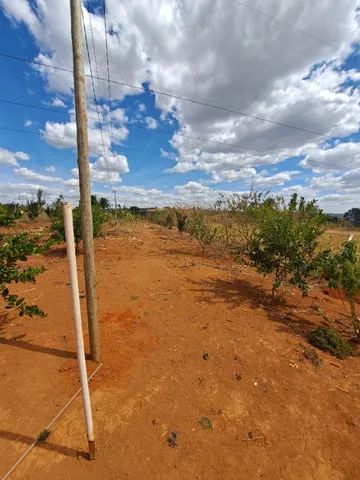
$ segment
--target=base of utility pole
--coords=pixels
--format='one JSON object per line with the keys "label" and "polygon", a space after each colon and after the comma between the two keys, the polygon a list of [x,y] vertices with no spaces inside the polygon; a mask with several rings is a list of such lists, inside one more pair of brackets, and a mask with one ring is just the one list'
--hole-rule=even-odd
{"label": "base of utility pole", "polygon": [[89,455],[89,460],[95,460],[95,441],[90,441],[89,439],[88,443]]}

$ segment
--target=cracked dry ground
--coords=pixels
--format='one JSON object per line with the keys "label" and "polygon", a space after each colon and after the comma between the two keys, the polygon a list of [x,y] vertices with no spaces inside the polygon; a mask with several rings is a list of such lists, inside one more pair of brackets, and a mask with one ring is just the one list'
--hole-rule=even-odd
{"label": "cracked dry ground", "polygon": [[[270,283],[250,269],[213,253],[200,257],[196,244],[189,238],[156,226],[140,223],[110,231],[96,242],[98,296],[103,366],[90,384],[96,431],[97,458],[93,463],[85,459],[86,441],[80,397],[75,400],[53,427],[47,441],[36,446],[12,475],[12,479],[226,479],[334,479],[355,480],[360,478],[360,404],[360,364],[357,356],[341,361],[320,351],[322,365],[317,369],[302,355],[307,331],[325,320],[310,306],[315,302],[334,319],[345,320],[342,302],[314,289],[305,300],[290,287],[275,304],[269,299]],[[44,319],[28,319],[2,313],[0,357],[1,394],[0,405],[0,476],[14,463],[78,388],[66,258],[62,248],[56,248],[45,257],[32,259],[48,267],[34,287],[21,286],[49,315]],[[88,373],[97,366],[88,361]],[[82,260],[79,256],[79,270],[82,274]]]}

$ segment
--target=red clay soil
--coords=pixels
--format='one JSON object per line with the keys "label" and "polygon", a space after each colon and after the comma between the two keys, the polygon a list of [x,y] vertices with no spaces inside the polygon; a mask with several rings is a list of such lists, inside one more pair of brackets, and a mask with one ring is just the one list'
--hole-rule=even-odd
{"label": "red clay soil", "polygon": [[[96,241],[98,296],[103,366],[90,384],[96,432],[97,458],[92,463],[85,458],[87,445],[80,396],[75,400],[53,427],[47,442],[39,443],[13,473],[10,479],[182,479],[248,479],[355,480],[360,478],[360,361],[356,356],[342,361],[318,351],[322,364],[318,369],[305,358],[306,332],[330,318],[337,322],[335,327],[346,333],[348,326],[342,301],[325,295],[320,289],[312,289],[308,298],[303,299],[298,292],[289,288],[275,302],[270,299],[271,283],[247,267],[213,255],[200,256],[197,245],[186,236],[151,225],[139,224],[113,232]],[[1,391],[0,408],[0,477],[8,470],[79,387],[75,356],[66,258],[62,248],[55,248],[45,257],[36,257],[32,262],[46,265],[47,271],[39,277],[35,286],[22,285],[19,290],[49,313],[45,319],[30,319],[2,313],[0,360]],[[88,361],[88,373],[94,371],[96,365]],[[79,271],[82,277],[82,260],[79,256]]]}

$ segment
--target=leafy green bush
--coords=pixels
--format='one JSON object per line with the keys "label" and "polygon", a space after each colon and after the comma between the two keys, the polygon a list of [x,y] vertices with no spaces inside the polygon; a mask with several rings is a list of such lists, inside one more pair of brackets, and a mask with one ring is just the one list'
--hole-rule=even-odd
{"label": "leafy green bush", "polygon": [[[105,222],[106,218],[106,214],[102,208],[97,204],[92,204],[93,233],[93,235],[95,238],[100,236],[102,228]],[[52,223],[50,228],[52,233],[52,239],[56,242],[65,242],[65,229],[62,209],[60,215],[52,217]],[[81,219],[80,208],[78,205],[73,211],[73,217],[74,237],[76,249],[76,253],[79,253],[79,244],[82,238],[82,232]]]}
{"label": "leafy green bush", "polygon": [[51,218],[58,217],[62,215],[62,207],[64,202],[64,198],[62,194],[60,194],[58,198],[50,205],[48,205],[45,209],[46,214]]}
{"label": "leafy green bush", "polygon": [[312,331],[309,335],[309,340],[312,345],[322,350],[327,351],[338,358],[342,359],[348,356],[352,355],[352,350],[350,345],[342,339],[340,335],[333,329],[328,327],[321,326]]}
{"label": "leafy green bush", "polygon": [[355,301],[356,296],[360,294],[360,258],[357,252],[357,242],[354,240],[345,242],[342,246],[341,251],[335,254],[329,251],[322,252],[321,256],[323,272],[323,275],[330,288],[342,288],[350,305],[350,316],[356,336],[360,337],[360,321],[356,314]]}
{"label": "leafy green bush", "polygon": [[180,233],[184,232],[186,229],[186,225],[187,215],[177,210],[175,213],[176,215],[177,228]]}
{"label": "leafy green bush", "polygon": [[13,203],[9,203],[11,204],[0,204],[0,226],[6,227],[12,225],[16,219],[20,218],[23,215],[24,211],[23,207],[21,205]]}
{"label": "leafy green bush", "polygon": [[45,313],[36,305],[28,305],[24,298],[9,292],[9,285],[13,283],[26,282],[30,282],[35,283],[36,276],[44,271],[44,267],[26,267],[22,268],[20,262],[25,262],[28,256],[42,251],[43,246],[40,246],[38,238],[30,238],[26,232],[22,234],[7,238],[2,237],[0,243],[0,288],[1,296],[8,309],[14,308],[18,311],[20,316],[27,315],[31,317],[36,316],[44,317]]}
{"label": "leafy green bush", "polygon": [[253,191],[243,194],[234,193],[228,197],[221,193],[213,206],[220,216],[220,221],[224,228],[226,245],[230,245],[230,232],[234,231],[237,242],[241,242],[236,246],[239,253],[249,255],[251,241],[258,228],[259,220],[265,206],[276,206],[281,201],[281,197],[270,197],[269,192],[260,192]]}
{"label": "leafy green bush", "polygon": [[191,236],[193,236],[198,242],[201,248],[202,255],[204,254],[205,248],[211,244],[215,238],[217,233],[217,227],[210,227],[206,222],[203,214],[198,213],[188,220],[187,226],[187,230]]}
{"label": "leafy green bush", "polygon": [[306,202],[302,196],[298,201],[298,196],[294,194],[288,204],[268,201],[257,207],[256,217],[258,224],[255,232],[249,241],[249,255],[253,266],[262,273],[269,273],[274,275],[272,292],[274,296],[277,290],[286,279],[301,289],[305,296],[308,290],[307,278],[313,270],[317,240],[322,232],[323,215],[316,205],[316,201]]}

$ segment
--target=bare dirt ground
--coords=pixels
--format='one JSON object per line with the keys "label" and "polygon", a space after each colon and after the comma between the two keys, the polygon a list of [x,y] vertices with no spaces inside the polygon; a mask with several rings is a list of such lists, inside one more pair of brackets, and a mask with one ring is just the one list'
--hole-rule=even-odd
{"label": "bare dirt ground", "polygon": [[[197,245],[186,236],[151,225],[138,224],[109,233],[96,241],[96,253],[103,367],[90,384],[96,431],[97,458],[93,463],[85,459],[86,443],[81,402],[79,396],[55,424],[47,441],[36,446],[12,475],[12,479],[186,479],[294,479],[355,480],[360,478],[360,362],[357,356],[341,361],[319,351],[323,364],[317,369],[303,355],[306,332],[324,321],[322,311],[338,322],[337,328],[346,328],[343,302],[314,288],[304,300],[295,290],[287,289],[275,303],[270,298],[270,282],[253,271],[230,260],[212,255],[199,256]],[[1,387],[0,410],[0,476],[5,473],[79,387],[75,356],[66,257],[59,246],[44,257],[37,257],[32,261],[46,265],[47,271],[39,277],[35,286],[23,285],[19,288],[49,314],[45,319],[29,319],[3,313],[0,325],[0,369]],[[88,373],[97,366],[88,361]],[[79,256],[79,271],[82,272],[82,260]]]}

